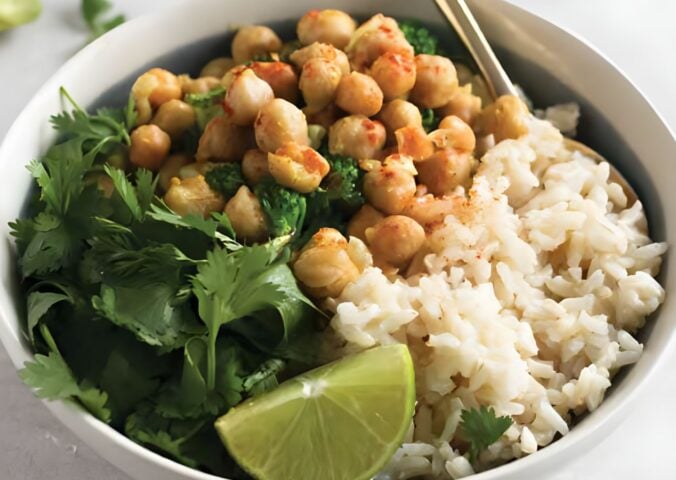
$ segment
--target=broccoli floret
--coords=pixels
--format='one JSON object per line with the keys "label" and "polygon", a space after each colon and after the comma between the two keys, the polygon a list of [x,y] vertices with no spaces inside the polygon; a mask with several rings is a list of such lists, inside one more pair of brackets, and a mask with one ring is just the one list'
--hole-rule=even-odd
{"label": "broccoli floret", "polygon": [[284,187],[276,183],[274,179],[270,178],[265,178],[255,187],[254,192],[261,203],[267,218],[269,231],[273,237],[285,235],[300,231],[304,222],[307,206],[307,202],[305,197],[299,193]]}
{"label": "broccoli floret", "polygon": [[218,192],[226,198],[232,197],[245,182],[242,173],[240,163],[227,163],[208,171],[205,175],[205,179],[211,189]]}
{"label": "broccoli floret", "polygon": [[438,54],[438,39],[427,29],[423,27],[417,22],[410,20],[406,20],[399,22],[399,26],[409,43],[413,46],[415,54],[425,54],[434,55]]}
{"label": "broccoli floret", "polygon": [[326,157],[331,167],[330,173],[325,178],[322,184],[328,195],[329,201],[341,201],[351,210],[357,210],[365,201],[362,189],[363,172],[359,167],[357,161],[350,157],[344,156],[327,154]]}
{"label": "broccoli floret", "polygon": [[429,132],[437,129],[440,121],[440,119],[433,109],[428,109],[421,110],[422,120],[422,125],[426,132]]}
{"label": "broccoli floret", "polygon": [[192,93],[185,96],[185,102],[192,106],[195,112],[197,120],[197,124],[200,132],[203,131],[209,121],[216,116],[223,114],[222,102],[225,94],[225,87],[219,86],[205,93]]}

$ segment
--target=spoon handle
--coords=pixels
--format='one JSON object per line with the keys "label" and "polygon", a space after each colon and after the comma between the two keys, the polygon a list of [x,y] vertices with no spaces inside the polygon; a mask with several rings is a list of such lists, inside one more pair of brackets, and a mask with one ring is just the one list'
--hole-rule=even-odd
{"label": "spoon handle", "polygon": [[494,99],[503,95],[518,95],[514,85],[498,60],[464,0],[434,0],[442,13],[451,24],[472,56],[486,81],[489,90]]}

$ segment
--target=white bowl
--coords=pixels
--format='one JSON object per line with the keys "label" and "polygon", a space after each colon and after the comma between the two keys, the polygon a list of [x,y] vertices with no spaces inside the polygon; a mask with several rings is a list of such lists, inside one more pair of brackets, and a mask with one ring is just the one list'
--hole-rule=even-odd
{"label": "white bowl", "polygon": [[[379,11],[401,18],[414,17],[438,26],[441,33],[448,30],[431,2],[359,0],[269,0],[263,1],[229,0],[193,0],[173,9],[128,22],[75,55],[39,91],[16,120],[0,149],[0,233],[6,240],[0,254],[2,288],[0,292],[0,337],[17,369],[33,356],[20,331],[22,309],[15,269],[14,252],[6,224],[20,215],[32,181],[24,166],[45,151],[54,138],[47,119],[62,109],[58,89],[63,84],[81,104],[90,106],[102,103],[123,103],[134,77],[150,66],[163,66],[176,71],[194,70],[211,57],[225,53],[228,46],[224,32],[238,24],[264,23],[285,28],[291,34],[290,22],[311,8],[338,7],[362,18]],[[536,16],[500,0],[476,0],[471,3],[483,29],[514,79],[541,105],[574,100],[582,105],[581,137],[608,157],[632,182],[646,206],[653,237],[673,244],[676,232],[676,171],[670,163],[676,156],[675,138],[643,95],[606,58],[578,38]],[[538,478],[599,441],[629,413],[629,405],[670,348],[676,328],[675,275],[665,264],[660,278],[667,291],[667,300],[640,337],[647,345],[640,361],[617,378],[617,382],[599,409],[579,422],[568,435],[535,454],[473,477],[477,480]],[[46,402],[46,407],[99,454],[134,478],[173,480],[186,479],[205,480],[218,478],[186,467],[144,449],[70,402]]]}

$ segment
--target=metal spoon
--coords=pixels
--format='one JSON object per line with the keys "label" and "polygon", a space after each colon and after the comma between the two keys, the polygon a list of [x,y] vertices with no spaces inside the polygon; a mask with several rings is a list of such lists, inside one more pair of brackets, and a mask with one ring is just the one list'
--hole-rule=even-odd
{"label": "metal spoon", "polygon": [[[434,0],[442,13],[451,24],[470,53],[478,67],[487,85],[489,92],[494,99],[504,95],[518,96],[517,90],[495,55],[469,8],[464,0]],[[598,163],[607,162],[610,166],[609,180],[621,186],[627,198],[627,205],[631,206],[639,197],[631,186],[615,167],[596,151],[585,145],[569,138],[564,138],[564,144],[569,151],[577,151]]]}

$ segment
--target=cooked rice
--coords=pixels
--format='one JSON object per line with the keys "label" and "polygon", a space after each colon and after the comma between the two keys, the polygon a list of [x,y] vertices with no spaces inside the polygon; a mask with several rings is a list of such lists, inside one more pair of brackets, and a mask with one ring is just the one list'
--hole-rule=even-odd
{"label": "cooked rice", "polygon": [[470,190],[455,192],[465,200],[457,202],[457,210],[427,237],[430,254],[424,258],[428,273],[406,279],[388,277],[379,269],[371,266],[332,303],[335,313],[331,325],[351,351],[394,342],[407,343],[415,362],[418,401],[414,426],[382,476],[395,479],[425,476],[436,478],[461,478],[475,471],[458,449],[456,434],[462,409],[485,405],[494,407],[498,415],[511,415],[515,422],[499,440],[480,455],[476,466],[481,470],[530,454],[568,432],[574,415],[597,409],[618,368],[638,361],[643,347],[633,336],[664,299],[664,291],[655,278],[667,245],[653,242],[646,234],[646,219],[639,201],[629,207],[622,187],[609,181],[609,164],[600,164],[564,148],[561,133],[548,122],[532,118],[528,134],[516,140],[504,140],[484,154]]}

